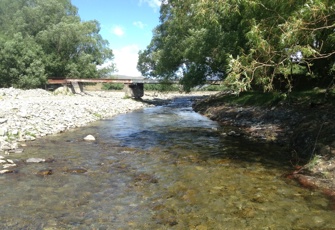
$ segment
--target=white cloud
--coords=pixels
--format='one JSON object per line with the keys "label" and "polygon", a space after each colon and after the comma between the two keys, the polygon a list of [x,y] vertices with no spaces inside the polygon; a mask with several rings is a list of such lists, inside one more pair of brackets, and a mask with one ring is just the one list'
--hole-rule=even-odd
{"label": "white cloud", "polygon": [[134,24],[133,25],[141,29],[142,29],[147,25],[140,21],[136,21],[132,23]]}
{"label": "white cloud", "polygon": [[125,33],[124,29],[120,26],[117,25],[112,28],[112,33],[115,35],[119,37],[122,37]]}
{"label": "white cloud", "polygon": [[148,4],[149,6],[155,10],[159,9],[161,5],[161,0],[139,0],[140,5],[144,3]]}
{"label": "white cloud", "polygon": [[130,46],[126,46],[119,49],[113,49],[114,56],[114,61],[116,65],[117,71],[118,69],[117,74],[121,75],[132,76],[132,77],[141,76],[141,74],[136,68],[138,60],[138,53],[140,49],[137,45],[128,45]]}

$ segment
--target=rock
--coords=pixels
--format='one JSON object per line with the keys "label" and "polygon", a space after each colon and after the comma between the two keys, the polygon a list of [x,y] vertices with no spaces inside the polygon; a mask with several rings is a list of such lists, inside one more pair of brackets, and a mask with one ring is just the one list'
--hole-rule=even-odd
{"label": "rock", "polygon": [[18,154],[23,153],[24,150],[21,148],[17,148],[19,149],[15,149],[14,152],[14,153]]}
{"label": "rock", "polygon": [[[91,92],[85,95],[68,95],[68,91],[64,88],[59,90],[64,92],[57,95],[41,89],[28,90],[24,90],[12,88],[0,88],[1,101],[0,112],[0,152],[14,153],[20,147],[14,143],[20,142],[20,146],[25,146],[22,142],[31,141],[44,136],[63,132],[71,128],[81,127],[93,121],[138,109],[148,106],[150,106],[142,102],[124,99],[124,92]],[[90,138],[89,141],[93,141],[96,139]],[[21,149],[16,152],[20,153]]]}
{"label": "rock", "polygon": [[11,150],[12,148],[11,144],[7,142],[3,142],[1,145],[1,149],[6,151],[7,150]]}
{"label": "rock", "polygon": [[28,163],[42,163],[46,161],[45,159],[41,158],[30,158],[25,161]]}
{"label": "rock", "polygon": [[69,87],[61,87],[57,88],[55,91],[54,89],[54,94],[59,95],[66,95],[71,94],[71,93],[68,88]]}
{"label": "rock", "polygon": [[6,170],[0,170],[0,174],[6,174],[13,173],[16,171],[12,170],[4,169]]}
{"label": "rock", "polygon": [[39,170],[36,174],[36,175],[41,176],[45,176],[52,175],[53,174],[53,170],[51,169],[45,169],[43,170]]}
{"label": "rock", "polygon": [[7,159],[7,162],[11,164],[15,164],[13,160],[9,159]]}
{"label": "rock", "polygon": [[5,136],[7,133],[8,132],[7,128],[3,127],[1,127],[0,130],[0,136]]}
{"label": "rock", "polygon": [[4,169],[12,167],[16,167],[18,165],[14,164],[3,164],[3,167]]}
{"label": "rock", "polygon": [[36,140],[36,137],[30,135],[26,135],[24,138],[26,139],[24,140],[32,141]]}
{"label": "rock", "polygon": [[74,169],[69,169],[65,170],[66,173],[70,173],[77,174],[85,173],[88,171],[86,169],[80,168],[72,168]]}
{"label": "rock", "polygon": [[95,141],[96,140],[94,136],[92,135],[88,135],[83,139],[86,141]]}
{"label": "rock", "polygon": [[234,131],[230,131],[228,134],[228,136],[232,136],[237,137],[241,136],[241,134]]}

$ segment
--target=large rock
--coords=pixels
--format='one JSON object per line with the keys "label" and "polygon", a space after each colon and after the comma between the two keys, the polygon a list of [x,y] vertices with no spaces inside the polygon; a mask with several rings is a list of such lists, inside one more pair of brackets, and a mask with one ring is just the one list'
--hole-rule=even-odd
{"label": "large rock", "polygon": [[88,135],[83,139],[86,141],[95,141],[96,140],[94,136],[92,135]]}

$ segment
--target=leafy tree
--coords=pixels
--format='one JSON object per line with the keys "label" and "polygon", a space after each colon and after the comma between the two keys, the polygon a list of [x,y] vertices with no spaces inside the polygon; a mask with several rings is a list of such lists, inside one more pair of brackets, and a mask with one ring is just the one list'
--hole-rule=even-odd
{"label": "leafy tree", "polygon": [[181,78],[181,82],[186,90],[205,81],[206,77],[215,76],[221,77],[227,86],[239,92],[254,88],[261,88],[265,91],[280,89],[284,87],[291,92],[295,82],[304,75],[304,80],[317,78],[322,82],[329,82],[333,76],[335,52],[334,48],[335,2],[327,0],[304,0],[290,1],[268,0],[188,0],[182,1],[170,0],[161,5],[160,25],[156,27],[152,41],[147,48],[139,53],[138,69],[145,75],[160,78]]}
{"label": "leafy tree", "polygon": [[43,57],[43,52],[41,48],[31,37],[26,37],[24,40],[20,33],[15,34],[13,39],[6,41],[0,38],[0,85],[6,87],[14,86],[21,88],[33,88],[38,87],[44,84],[46,79],[44,68],[44,63],[41,57]]}
{"label": "leafy tree", "polygon": [[[0,1],[0,28],[2,32],[0,36],[2,43],[0,46],[0,51],[1,57],[4,62],[0,64],[0,86],[35,87],[46,82],[46,76],[50,77],[83,78],[95,78],[102,77],[115,69],[113,64],[105,68],[96,68],[108,60],[113,60],[113,52],[108,46],[108,41],[103,39],[99,33],[100,29],[100,24],[96,21],[91,21],[83,22],[77,14],[77,8],[72,5],[70,0],[19,0],[15,1],[7,0]],[[10,65],[4,65],[6,61]]]}

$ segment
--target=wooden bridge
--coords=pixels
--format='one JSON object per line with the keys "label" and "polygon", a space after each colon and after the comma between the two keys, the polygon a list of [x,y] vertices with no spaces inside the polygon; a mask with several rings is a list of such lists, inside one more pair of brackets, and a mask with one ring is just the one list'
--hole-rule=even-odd
{"label": "wooden bridge", "polygon": [[[88,79],[66,78],[68,79],[60,78],[49,78],[48,80],[48,84],[51,85],[57,84],[62,85],[68,87],[70,86],[72,91],[75,93],[81,93],[84,91],[82,82],[83,83],[123,83],[124,85],[124,89],[126,96],[137,98],[139,98],[143,97],[144,93],[144,84],[162,84],[162,81],[157,80],[143,79],[92,79]],[[207,83],[212,84],[219,84],[222,82],[218,81],[210,81]],[[176,84],[180,83],[179,82],[179,81],[171,81],[168,83]]]}
{"label": "wooden bridge", "polygon": [[[84,91],[82,82],[83,83],[123,83],[124,85],[124,89],[126,96],[137,98],[139,98],[143,97],[144,93],[144,84],[161,84],[162,82],[158,80],[140,79],[84,79],[66,78],[68,79],[60,78],[49,78],[47,84],[52,85],[59,84],[57,85],[62,85],[67,87],[71,87],[71,89],[73,93],[81,93]],[[173,84],[178,84],[178,81],[174,81]]]}

